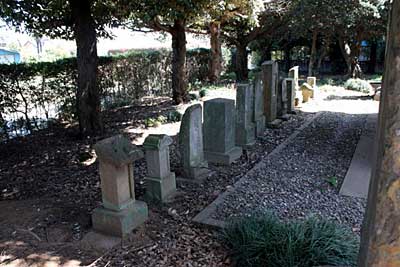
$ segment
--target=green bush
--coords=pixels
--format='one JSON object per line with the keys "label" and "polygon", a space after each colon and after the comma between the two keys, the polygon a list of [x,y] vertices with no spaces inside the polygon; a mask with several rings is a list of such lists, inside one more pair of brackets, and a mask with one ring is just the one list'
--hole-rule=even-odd
{"label": "green bush", "polygon": [[[7,118],[15,122],[21,120],[20,125],[32,126],[38,118],[47,118],[56,117],[69,121],[76,121],[76,106],[77,63],[76,58],[69,58],[51,62],[12,64],[0,64],[0,117]],[[172,55],[170,50],[138,50],[122,55],[111,57],[99,57],[98,82],[100,89],[102,109],[113,108],[130,103],[135,100],[145,96],[172,96],[171,79],[172,67],[171,69]],[[208,72],[208,63],[210,54],[208,49],[187,50],[187,74],[189,86],[207,80]]]}
{"label": "green bush", "polygon": [[367,93],[373,93],[373,88],[368,81],[367,81],[360,79],[356,78],[358,79],[349,79],[345,82],[344,87],[349,90],[360,91],[358,92]]}
{"label": "green bush", "polygon": [[168,114],[167,118],[168,122],[178,122],[182,120],[183,115],[179,112],[175,110],[174,111],[170,111]]}
{"label": "green bush", "polygon": [[208,95],[208,90],[203,88],[203,90],[202,88],[199,92],[199,96],[202,98]]}
{"label": "green bush", "polygon": [[348,229],[326,220],[319,220],[315,218],[310,218],[304,221],[295,221],[284,223],[280,221],[277,217],[271,214],[267,214],[262,216],[254,216],[246,218],[242,218],[231,221],[222,233],[223,242],[231,252],[231,255],[237,266],[256,267],[310,267],[327,265],[336,266],[356,266],[359,243],[358,237]]}

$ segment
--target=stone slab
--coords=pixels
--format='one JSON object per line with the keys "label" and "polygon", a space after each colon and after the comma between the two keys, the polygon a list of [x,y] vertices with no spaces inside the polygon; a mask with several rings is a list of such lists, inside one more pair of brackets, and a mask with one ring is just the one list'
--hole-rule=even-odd
{"label": "stone slab", "polygon": [[230,151],[223,153],[213,152],[209,151],[205,151],[205,157],[207,161],[219,164],[228,165],[240,158],[242,154],[242,148],[238,147],[233,147]]}
{"label": "stone slab", "polygon": [[349,168],[345,177],[344,181],[340,190],[340,194],[347,196],[363,198],[367,198],[368,194],[369,184],[372,172],[373,156],[375,153],[374,149],[375,137],[375,132],[377,121],[377,114],[373,115],[368,115],[366,123],[365,129],[362,134],[358,143]]}
{"label": "stone slab", "polygon": [[93,228],[94,230],[104,234],[109,235],[120,237],[123,237],[127,235],[133,230],[146,221],[148,217],[148,212],[147,203],[140,201],[135,201],[128,207],[120,211],[115,211],[103,208],[103,207],[96,208],[93,212],[92,216]]}
{"label": "stone slab", "polygon": [[[212,214],[216,212],[218,205],[224,202],[225,197],[233,192],[234,192],[234,188],[238,187],[248,179],[244,175],[243,178],[239,179],[232,187],[220,195],[209,205],[194,217],[192,220],[197,223],[203,224],[214,227],[222,228],[226,226],[226,221],[219,220],[212,218]],[[298,129],[282,143],[279,145],[269,154],[261,161],[254,166],[249,172],[259,169],[265,166],[262,162],[266,159],[274,156],[279,153],[296,138],[299,134],[319,117],[323,113],[318,113],[309,119]]]}

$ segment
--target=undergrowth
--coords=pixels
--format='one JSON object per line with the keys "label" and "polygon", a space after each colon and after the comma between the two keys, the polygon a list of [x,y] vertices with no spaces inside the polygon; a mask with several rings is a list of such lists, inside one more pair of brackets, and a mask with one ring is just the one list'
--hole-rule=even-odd
{"label": "undergrowth", "polygon": [[231,256],[237,266],[256,267],[311,267],[327,265],[336,266],[356,266],[359,243],[358,237],[347,228],[326,220],[320,220],[313,217],[303,221],[282,222],[275,216],[271,214],[260,216],[255,216],[237,219],[230,222],[227,227],[223,230],[222,237],[223,242],[231,252]]}

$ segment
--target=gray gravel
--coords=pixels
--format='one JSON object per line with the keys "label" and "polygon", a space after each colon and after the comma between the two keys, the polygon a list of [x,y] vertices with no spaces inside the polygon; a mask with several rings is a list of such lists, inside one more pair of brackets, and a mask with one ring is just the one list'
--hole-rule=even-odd
{"label": "gray gravel", "polygon": [[[278,154],[263,160],[261,164],[246,175],[243,183],[236,187],[233,192],[226,197],[223,203],[218,206],[213,218],[223,220],[235,216],[241,216],[255,213],[264,213],[268,210],[273,212],[283,219],[302,218],[314,215],[335,220],[352,228],[354,232],[359,232],[365,207],[365,200],[342,196],[338,194],[339,189],[348,168],[365,122],[366,115],[354,115],[326,112],[321,115]],[[332,177],[336,177],[337,185],[328,182]]]}

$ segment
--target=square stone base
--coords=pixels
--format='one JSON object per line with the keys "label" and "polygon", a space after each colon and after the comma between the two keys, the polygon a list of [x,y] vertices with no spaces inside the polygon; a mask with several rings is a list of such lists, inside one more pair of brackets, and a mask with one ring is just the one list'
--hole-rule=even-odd
{"label": "square stone base", "polygon": [[236,127],[236,145],[241,146],[239,147],[245,148],[254,145],[255,141],[255,126],[253,125],[246,127],[246,128],[242,125],[237,124]]}
{"label": "square stone base", "polygon": [[201,180],[207,177],[210,172],[210,171],[208,168],[208,163],[206,162],[201,163],[203,164],[199,164],[199,167],[192,167],[185,169],[183,169],[183,173],[184,177],[183,178],[193,179],[197,180]]}
{"label": "square stone base", "polygon": [[258,137],[262,137],[264,134],[266,127],[266,121],[265,116],[260,116],[255,122],[256,132],[256,136]]}
{"label": "square stone base", "polygon": [[101,233],[105,234],[119,237],[123,237],[142,224],[147,220],[148,216],[148,212],[147,203],[140,201],[135,201],[128,207],[122,210],[118,211],[109,210],[102,207],[97,208],[94,210],[92,215],[93,229]]}
{"label": "square stone base", "polygon": [[176,192],[176,183],[175,174],[171,173],[168,177],[162,178],[145,177],[146,189],[146,199],[148,199],[152,201],[161,202],[165,202],[169,196],[170,196]]}
{"label": "square stone base", "polygon": [[205,157],[208,162],[210,162],[220,164],[228,165],[230,164],[239,158],[242,154],[242,148],[238,147],[233,147],[230,151],[223,153],[205,151]]}

